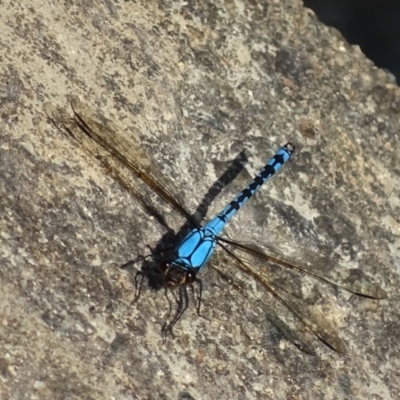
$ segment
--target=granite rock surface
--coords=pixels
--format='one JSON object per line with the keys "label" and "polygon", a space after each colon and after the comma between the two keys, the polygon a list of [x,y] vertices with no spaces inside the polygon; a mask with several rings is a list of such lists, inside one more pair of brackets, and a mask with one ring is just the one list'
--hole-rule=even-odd
{"label": "granite rock surface", "polygon": [[[301,2],[255,0],[114,2],[110,1],[36,1],[1,3],[0,76],[0,399],[355,399],[394,400],[400,398],[399,291],[400,251],[399,123],[400,93],[391,76],[375,67],[356,47],[348,45],[336,30],[325,27]],[[269,321],[259,299],[270,297],[261,288],[247,281],[248,295],[244,297],[210,268],[203,273],[203,318],[198,317],[193,304],[175,327],[176,338],[163,342],[159,332],[169,304],[163,294],[145,290],[138,304],[131,304],[134,297],[133,271],[122,271],[117,267],[156,246],[172,230],[178,231],[185,222],[138,183],[163,218],[151,215],[114,180],[108,168],[81,150],[71,139],[49,121],[42,107],[46,101],[69,110],[69,98],[73,95],[102,112],[127,132],[139,132],[142,144],[161,167],[191,211],[207,200],[207,192],[240,155],[245,168],[229,186],[221,188],[207,207],[207,218],[224,206],[264,164],[274,150],[289,140],[297,145],[294,158],[233,220],[226,232],[233,239],[258,243],[274,241],[337,258],[339,269],[358,267],[388,293],[388,299],[378,301],[357,296],[310,279],[305,288],[345,342],[347,354],[339,354],[311,336],[313,356],[300,350]],[[283,306],[268,300],[280,312]],[[231,275],[242,278],[226,265]]]}

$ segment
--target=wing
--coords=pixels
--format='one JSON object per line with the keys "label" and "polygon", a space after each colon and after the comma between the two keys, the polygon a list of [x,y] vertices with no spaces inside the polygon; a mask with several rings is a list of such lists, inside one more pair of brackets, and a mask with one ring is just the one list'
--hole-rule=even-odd
{"label": "wing", "polygon": [[129,136],[109,120],[74,97],[70,102],[74,113],[74,118],[70,118],[61,110],[56,108],[49,103],[44,104],[44,109],[48,117],[56,124],[61,123],[64,128],[75,140],[81,146],[90,154],[98,159],[99,154],[107,159],[102,165],[111,166],[111,175],[135,196],[145,202],[144,198],[130,182],[125,169],[133,173],[175,210],[195,226],[199,225],[187,209],[167,178],[162,175],[156,165],[147,154],[141,145],[138,136]]}
{"label": "wing", "polygon": [[[345,353],[345,346],[338,336],[336,332],[322,314],[316,307],[300,297],[290,293],[284,286],[275,283],[273,277],[269,274],[267,269],[258,263],[252,264],[239,257],[223,244],[219,244],[231,257],[234,261],[236,266],[246,274],[252,277],[275,297],[280,301],[295,315],[305,324],[307,328],[324,342],[339,353]],[[286,323],[283,328],[287,329]]]}
{"label": "wing", "polygon": [[359,295],[377,299],[383,299],[387,297],[387,293],[378,285],[370,281],[361,269],[356,269],[338,270],[329,258],[320,256],[311,252],[307,252],[306,256],[304,256],[304,251],[289,255],[282,251],[278,250],[274,247],[263,244],[263,248],[253,245],[241,243],[222,238],[218,238],[218,242],[222,242],[239,249],[259,260],[265,260],[292,270],[304,273],[325,281]]}
{"label": "wing", "polygon": [[[221,255],[217,253],[215,257],[211,260],[210,267],[217,272],[218,275],[229,284],[229,287],[233,289],[242,296],[251,300],[252,304],[256,301],[260,303],[264,313],[265,313],[266,317],[287,339],[303,351],[311,355],[315,355],[314,347],[312,341],[302,332],[290,326],[277,314],[272,306],[265,303],[267,302],[252,298],[248,295],[249,291],[245,287],[229,274],[220,267],[227,264],[227,259],[226,257],[222,259]],[[228,260],[231,260],[230,255]]]}

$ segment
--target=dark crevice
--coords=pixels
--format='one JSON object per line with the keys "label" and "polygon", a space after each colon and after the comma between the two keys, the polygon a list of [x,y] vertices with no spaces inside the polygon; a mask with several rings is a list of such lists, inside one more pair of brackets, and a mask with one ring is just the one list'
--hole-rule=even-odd
{"label": "dark crevice", "polygon": [[328,26],[332,26],[339,30],[349,43],[359,45],[364,54],[375,63],[377,67],[389,70],[396,78],[398,85],[400,81],[400,0],[304,0],[304,6],[313,10],[321,21]]}

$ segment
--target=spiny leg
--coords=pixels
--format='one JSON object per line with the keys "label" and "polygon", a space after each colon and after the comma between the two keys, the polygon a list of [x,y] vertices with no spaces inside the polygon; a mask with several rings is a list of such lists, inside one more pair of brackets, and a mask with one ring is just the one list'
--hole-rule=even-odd
{"label": "spiny leg", "polygon": [[172,320],[169,324],[169,330],[173,330],[172,329],[182,316],[187,309],[189,305],[189,298],[187,290],[187,286],[183,285],[179,287],[178,292],[178,299],[177,304],[178,306],[175,314]]}
{"label": "spiny leg", "polygon": [[[165,288],[165,296],[168,301],[169,308],[167,313],[164,319],[164,324],[163,324],[161,332],[164,343],[166,340],[169,326],[168,321],[170,317],[172,310],[172,303],[168,295],[168,290],[169,289]],[[174,335],[171,329],[170,331],[171,335],[174,339]]]}
{"label": "spiny leg", "polygon": [[154,256],[154,252],[150,245],[145,246],[149,249],[150,253],[145,255],[140,255],[134,259],[127,262],[119,267],[121,269],[127,269],[132,266],[140,262],[144,262],[147,259]]}
{"label": "spiny leg", "polygon": [[[134,279],[135,295],[133,301],[130,303],[132,304],[136,303],[139,299],[141,295],[144,279],[146,275],[141,271],[137,271]],[[136,258],[136,259],[129,262],[121,266],[120,265],[120,269],[126,269],[138,262],[146,261],[144,260],[151,255],[145,256],[141,256],[141,255]]]}
{"label": "spiny leg", "polygon": [[212,321],[207,317],[201,314],[202,295],[203,289],[203,284],[201,279],[197,277],[194,283],[198,283],[197,284],[199,288],[197,299],[195,295],[194,284],[191,284],[190,286],[192,291],[193,297],[195,301],[196,305],[196,311],[198,316],[203,318],[210,322]]}
{"label": "spiny leg", "polygon": [[189,304],[189,297],[187,291],[187,286],[183,285],[179,286],[178,290],[177,309],[175,314],[173,318],[170,323],[166,323],[171,313],[171,306],[167,317],[162,330],[162,335],[165,342],[167,333],[170,332],[174,338],[174,335],[172,330],[175,325],[179,320],[187,309]]}
{"label": "spiny leg", "polygon": [[136,258],[133,260],[131,260],[124,264],[118,267],[121,269],[127,269],[132,266],[140,262],[142,262],[144,261],[152,255],[150,254],[146,255],[140,255]]}

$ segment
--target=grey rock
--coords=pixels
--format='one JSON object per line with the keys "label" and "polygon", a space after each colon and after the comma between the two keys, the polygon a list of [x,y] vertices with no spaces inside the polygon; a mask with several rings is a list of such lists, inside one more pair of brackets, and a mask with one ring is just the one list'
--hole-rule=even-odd
{"label": "grey rock", "polygon": [[[310,11],[291,1],[157,2],[32,2],[6,2],[1,5],[0,110],[0,398],[10,399],[399,399],[399,232],[399,89],[387,73],[374,67],[355,46],[349,46],[335,30],[323,26]],[[315,356],[300,351],[269,322],[258,299],[269,296],[249,281],[250,293],[244,299],[209,268],[203,275],[203,318],[198,318],[193,305],[175,327],[176,338],[163,342],[159,332],[169,303],[161,293],[144,292],[138,304],[131,305],[134,295],[132,271],[121,271],[118,266],[157,245],[169,228],[178,230],[185,222],[138,183],[165,219],[164,227],[118,184],[105,166],[78,148],[72,140],[48,121],[42,106],[46,101],[69,110],[68,97],[77,95],[129,132],[140,132],[142,143],[178,189],[189,208],[194,211],[212,185],[244,148],[249,160],[242,175],[216,197],[206,215],[214,215],[259,170],[275,149],[290,140],[298,147],[294,159],[235,217],[226,232],[231,238],[259,242],[276,241],[336,256],[345,266],[358,267],[388,293],[388,299],[380,301],[358,297],[320,282],[307,281],[310,298],[325,300],[319,304],[346,344],[347,354],[338,354],[314,338],[311,342]],[[283,308],[270,300],[278,312]]]}

